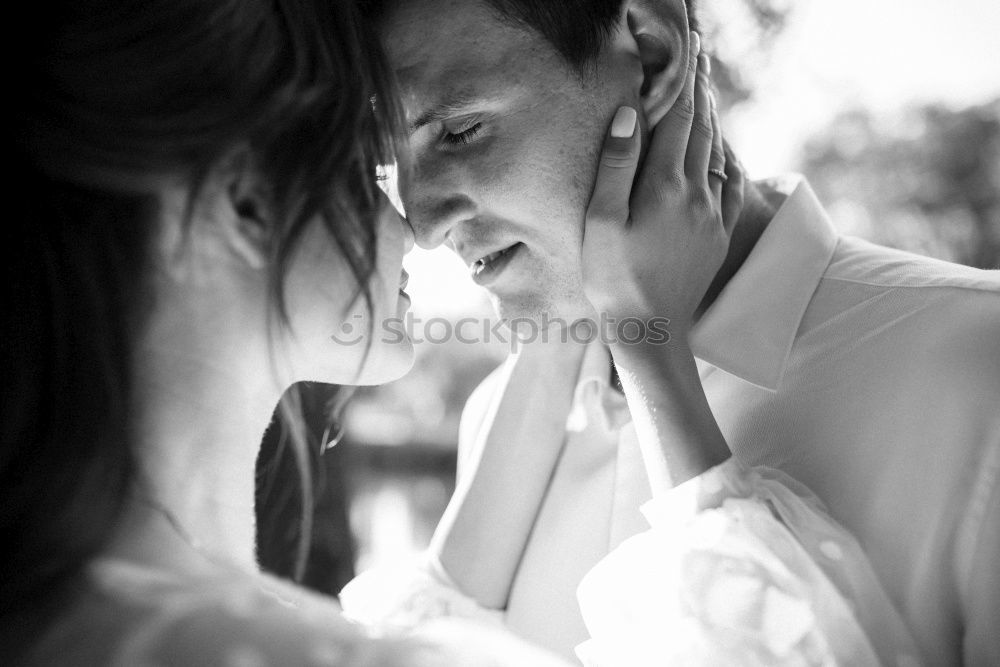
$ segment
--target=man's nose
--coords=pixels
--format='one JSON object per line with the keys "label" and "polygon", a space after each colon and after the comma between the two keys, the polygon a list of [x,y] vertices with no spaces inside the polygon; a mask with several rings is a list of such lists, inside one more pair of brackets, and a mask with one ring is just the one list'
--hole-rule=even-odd
{"label": "man's nose", "polygon": [[462,196],[453,196],[440,201],[431,201],[420,207],[410,217],[417,244],[424,248],[431,249],[439,246],[447,241],[451,232],[459,225],[475,216],[476,208],[469,198]]}
{"label": "man's nose", "polygon": [[405,206],[407,218],[413,229],[417,245],[426,249],[436,248],[447,241],[452,230],[465,221],[475,218],[479,210],[464,173],[457,165],[448,164],[422,163],[404,173],[400,180],[400,190]]}

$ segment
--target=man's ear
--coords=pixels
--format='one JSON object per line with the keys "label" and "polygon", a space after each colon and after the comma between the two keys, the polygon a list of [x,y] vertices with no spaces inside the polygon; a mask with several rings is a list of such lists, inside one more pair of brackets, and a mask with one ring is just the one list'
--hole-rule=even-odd
{"label": "man's ear", "polygon": [[269,190],[256,167],[256,162],[248,150],[239,150],[224,161],[222,169],[225,188],[221,203],[225,209],[221,217],[225,241],[231,252],[253,269],[262,269],[267,265],[269,239],[274,228],[273,207]]}
{"label": "man's ear", "polygon": [[666,114],[676,101],[683,87],[687,69],[690,35],[686,4],[684,0],[634,0],[626,3],[626,19],[628,31],[641,63],[643,77],[640,92],[640,96],[646,118],[650,126],[655,126]]}

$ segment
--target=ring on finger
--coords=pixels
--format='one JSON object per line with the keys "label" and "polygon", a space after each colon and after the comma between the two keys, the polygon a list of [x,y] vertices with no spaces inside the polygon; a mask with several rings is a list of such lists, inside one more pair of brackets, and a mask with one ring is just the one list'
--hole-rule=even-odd
{"label": "ring on finger", "polygon": [[727,182],[729,179],[728,175],[721,169],[714,168],[710,168],[708,171],[709,175],[715,176],[720,179],[723,183]]}

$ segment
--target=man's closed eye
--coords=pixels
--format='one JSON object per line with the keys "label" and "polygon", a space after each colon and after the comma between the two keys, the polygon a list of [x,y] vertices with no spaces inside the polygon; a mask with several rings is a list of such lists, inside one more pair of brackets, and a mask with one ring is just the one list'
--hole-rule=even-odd
{"label": "man's closed eye", "polygon": [[458,132],[445,131],[442,137],[443,142],[450,145],[463,145],[471,143],[479,137],[483,128],[482,122],[477,122],[472,125]]}

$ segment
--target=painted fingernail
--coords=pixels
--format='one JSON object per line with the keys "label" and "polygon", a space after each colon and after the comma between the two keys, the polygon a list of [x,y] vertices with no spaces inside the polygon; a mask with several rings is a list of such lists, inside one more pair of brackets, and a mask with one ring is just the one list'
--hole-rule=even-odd
{"label": "painted fingernail", "polygon": [[627,106],[621,106],[617,111],[612,122],[611,135],[614,138],[626,138],[633,136],[637,118],[637,113],[634,108]]}
{"label": "painted fingernail", "polygon": [[691,31],[690,36],[690,50],[693,57],[695,57],[700,53],[701,47],[701,42],[699,33],[695,31]]}

